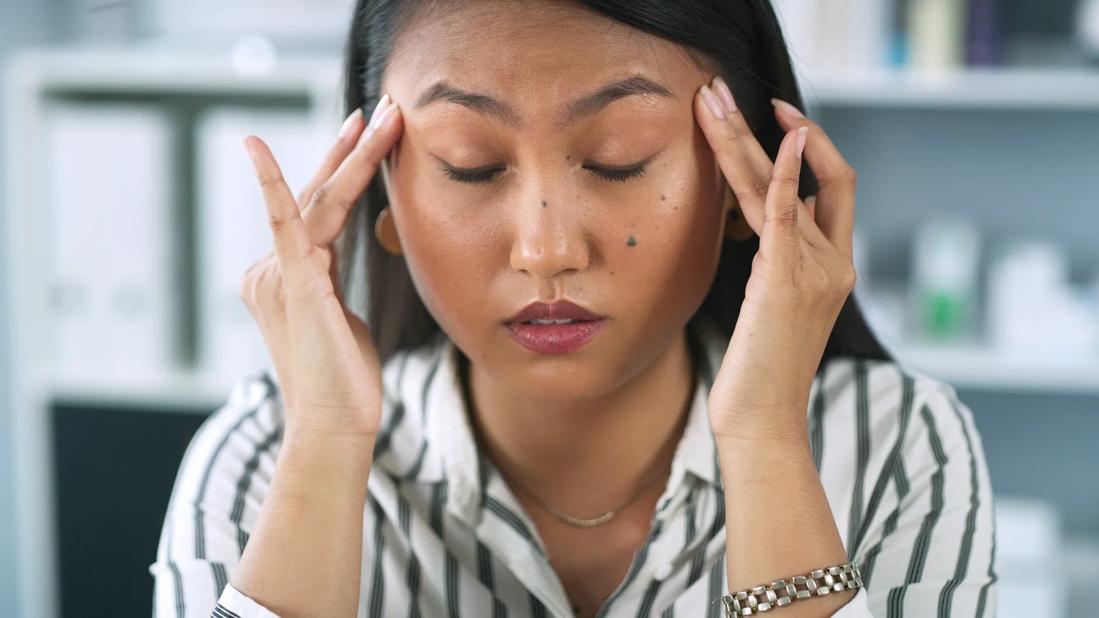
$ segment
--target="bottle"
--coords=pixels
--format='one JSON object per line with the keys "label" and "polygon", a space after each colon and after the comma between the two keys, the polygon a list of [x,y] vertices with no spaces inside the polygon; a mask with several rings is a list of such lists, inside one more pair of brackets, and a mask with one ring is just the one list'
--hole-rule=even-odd
{"label": "bottle", "polygon": [[928,221],[918,228],[913,249],[912,286],[915,334],[917,338],[942,343],[953,342],[972,337],[976,332],[978,277],[978,265],[981,249],[981,237],[973,224],[963,219],[945,218]]}

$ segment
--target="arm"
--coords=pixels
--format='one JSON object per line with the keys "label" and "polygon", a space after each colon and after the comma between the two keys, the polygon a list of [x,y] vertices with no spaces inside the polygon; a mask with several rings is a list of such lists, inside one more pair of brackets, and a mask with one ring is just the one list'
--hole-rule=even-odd
{"label": "arm", "polygon": [[302,435],[289,440],[279,454],[270,492],[231,583],[237,590],[283,616],[307,615],[354,616],[358,605],[364,508],[374,440],[365,443],[351,438],[314,437]]}
{"label": "arm", "polygon": [[[716,443],[725,490],[726,510],[726,555],[729,590],[734,591],[847,561],[846,553],[811,453],[808,434],[799,438],[780,437],[770,441],[752,441],[726,437],[718,438]],[[781,608],[782,615],[789,618],[830,616],[854,597],[857,590],[847,590],[809,599]]]}

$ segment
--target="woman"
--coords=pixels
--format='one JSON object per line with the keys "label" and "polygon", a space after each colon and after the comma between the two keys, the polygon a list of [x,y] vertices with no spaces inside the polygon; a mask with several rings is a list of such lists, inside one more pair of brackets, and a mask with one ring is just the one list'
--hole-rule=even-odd
{"label": "woman", "polygon": [[[360,0],[351,30],[347,68],[349,119],[311,184],[295,200],[262,140],[246,139],[267,207],[276,249],[246,273],[241,291],[270,348],[277,379],[266,371],[240,381],[229,402],[206,422],[187,451],[169,506],[154,572],[157,614],[234,616],[716,616],[769,600],[784,616],[993,615],[995,599],[992,491],[973,416],[950,386],[896,364],[870,333],[851,294],[855,175],[820,127],[804,117],[782,36],[767,0],[424,3]],[[365,238],[370,291],[369,330],[344,301],[358,233]]]}

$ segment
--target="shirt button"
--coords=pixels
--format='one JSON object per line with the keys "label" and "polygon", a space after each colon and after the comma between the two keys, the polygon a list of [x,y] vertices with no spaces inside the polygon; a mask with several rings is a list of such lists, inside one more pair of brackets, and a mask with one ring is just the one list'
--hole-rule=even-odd
{"label": "shirt button", "polygon": [[661,581],[667,579],[671,575],[673,568],[672,564],[666,563],[661,565],[655,570],[654,574],[654,578]]}

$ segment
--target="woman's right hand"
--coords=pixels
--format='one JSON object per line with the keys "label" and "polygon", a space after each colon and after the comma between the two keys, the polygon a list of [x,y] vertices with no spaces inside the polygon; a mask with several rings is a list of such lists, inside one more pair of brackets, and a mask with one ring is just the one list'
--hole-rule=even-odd
{"label": "woman's right hand", "polygon": [[382,396],[381,366],[373,338],[363,321],[345,307],[338,286],[338,259],[333,246],[350,213],[402,131],[401,110],[384,95],[368,124],[358,110],[346,119],[336,142],[311,181],[295,200],[270,149],[259,137],[249,136],[244,139],[261,187],[274,240],[274,250],[249,268],[242,279],[241,296],[260,329],[271,354],[286,407],[285,433],[372,438],[379,432]]}

